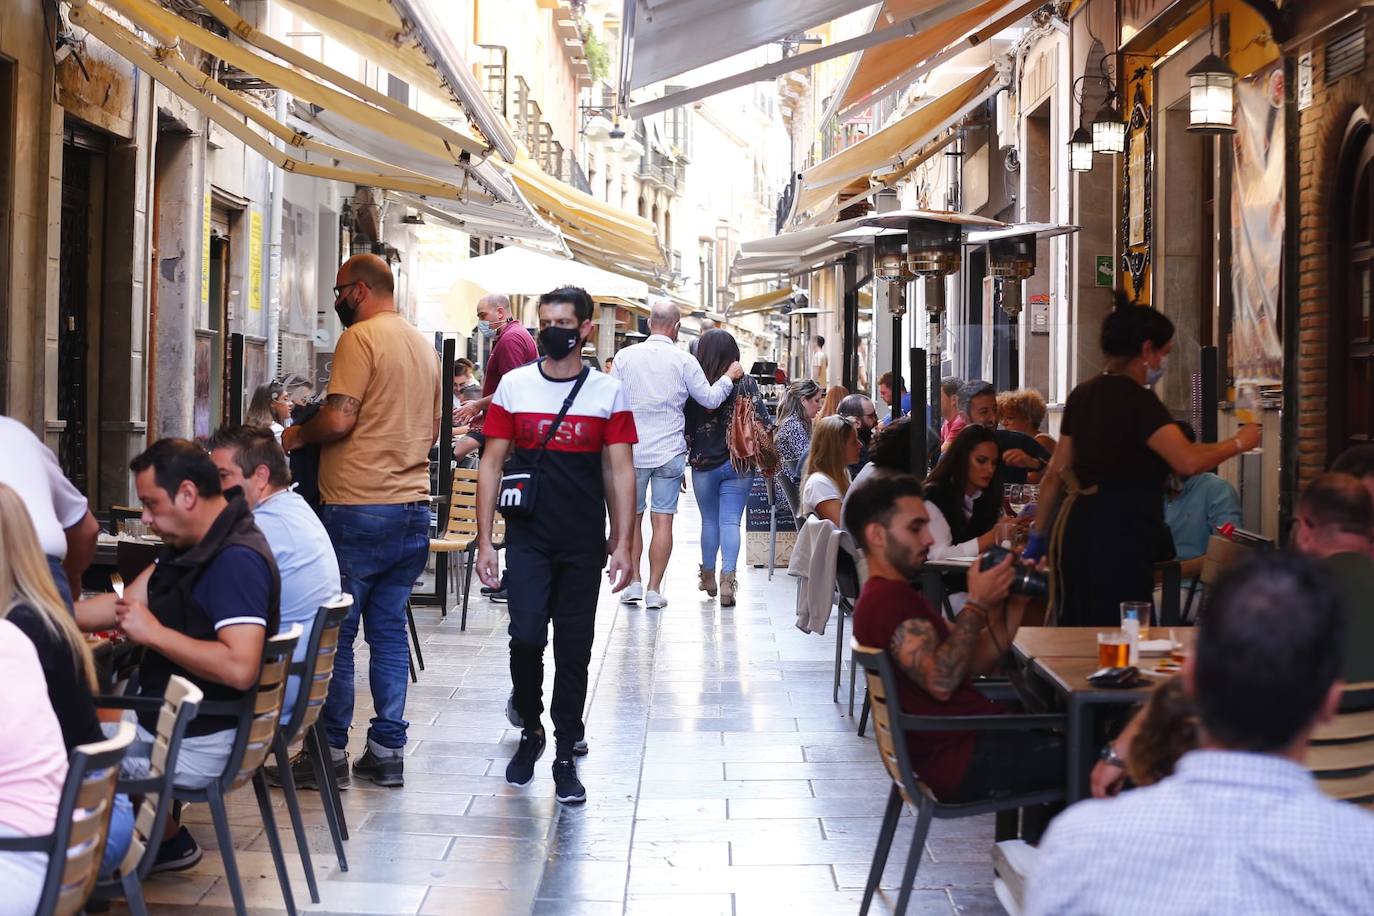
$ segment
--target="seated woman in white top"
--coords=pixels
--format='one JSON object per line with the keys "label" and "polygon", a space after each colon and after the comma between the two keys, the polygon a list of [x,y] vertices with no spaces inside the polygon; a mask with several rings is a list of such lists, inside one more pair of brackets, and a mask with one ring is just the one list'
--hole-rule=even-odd
{"label": "seated woman in white top", "polygon": [[[67,769],[67,754],[58,720],[49,700],[46,681],[35,647],[28,637],[12,622],[0,618],[0,670],[6,678],[4,702],[0,704],[0,729],[6,735],[20,739],[0,742],[0,837],[44,836],[53,830]],[[48,854],[32,852],[0,852],[0,886],[5,894],[0,913],[32,913],[36,909],[46,873]]]}
{"label": "seated woman in white top", "polygon": [[844,496],[850,485],[848,466],[858,461],[860,445],[854,426],[846,419],[837,415],[820,419],[814,424],[809,452],[804,467],[801,497],[801,513],[803,518],[813,513],[830,521],[838,527],[842,527],[841,512]]}
{"label": "seated woman in white top", "polygon": [[1002,506],[999,449],[994,432],[980,425],[971,425],[962,430],[927,479],[925,486],[925,505],[930,517],[929,530],[934,542],[928,553],[929,559],[973,558],[995,543],[997,522],[1001,519]]}

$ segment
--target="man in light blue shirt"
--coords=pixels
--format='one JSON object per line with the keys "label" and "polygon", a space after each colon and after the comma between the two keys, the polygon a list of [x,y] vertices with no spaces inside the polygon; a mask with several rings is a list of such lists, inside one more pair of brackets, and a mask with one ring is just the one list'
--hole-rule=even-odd
{"label": "man in light blue shirt", "polygon": [[1066,810],[1052,823],[1031,876],[1025,913],[1034,916],[1236,913],[1295,914],[1368,912],[1374,896],[1374,818],[1358,806],[1325,796],[1303,764],[1312,730],[1335,717],[1342,699],[1341,665],[1349,611],[1342,589],[1332,574],[1312,559],[1283,552],[1265,552],[1224,573],[1214,590],[1205,621],[1181,675],[1198,706],[1202,747],[1183,755],[1171,777],[1112,799],[1084,801]]}
{"label": "man in light blue shirt", "polygon": [[[320,607],[341,597],[341,573],[330,538],[318,516],[304,499],[290,489],[291,478],[284,454],[269,429],[246,426],[219,429],[209,439],[211,457],[218,469],[222,488],[241,487],[257,525],[265,537],[277,563],[281,581],[280,614],[283,631],[293,623],[300,623],[308,637]],[[287,723],[300,686],[298,677],[288,681],[282,722]],[[333,762],[342,787],[349,779],[346,753]],[[313,770],[307,765],[297,773],[298,783],[314,784]],[[302,660],[309,645],[304,637],[298,644],[292,661]]]}
{"label": "man in light blue shirt", "polygon": [[[1180,562],[1185,585],[1200,574],[1209,539],[1222,526],[1229,523],[1239,527],[1241,523],[1241,510],[1238,496],[1232,485],[1214,473],[1204,472],[1179,480],[1171,475],[1169,492],[1165,494],[1164,515],[1173,539],[1177,558]],[[1189,442],[1196,442],[1196,436],[1189,423],[1178,421],[1177,425]]]}

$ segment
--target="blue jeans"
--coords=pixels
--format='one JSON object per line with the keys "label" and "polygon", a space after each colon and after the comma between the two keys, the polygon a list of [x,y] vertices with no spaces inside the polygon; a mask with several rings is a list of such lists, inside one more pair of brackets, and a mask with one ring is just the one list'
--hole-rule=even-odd
{"label": "blue jeans", "polygon": [[127,795],[120,793],[114,796],[110,823],[108,828],[107,839],[100,869],[100,876],[109,876],[122,861],[129,848],[134,826],[135,816],[133,807]]}
{"label": "blue jeans", "polygon": [[338,559],[344,589],[353,597],[352,609],[342,624],[332,680],[321,718],[331,747],[346,748],[354,708],[355,678],[353,646],[361,622],[370,653],[369,680],[376,713],[367,736],[386,748],[399,749],[405,745],[408,723],[404,718],[409,672],[408,628],[405,607],[416,580],[423,571],[428,554],[430,511],[428,500],[405,504],[377,505],[324,505],[321,514]]}
{"label": "blue jeans", "polygon": [[74,612],[73,598],[68,577],[62,565],[62,560],[50,555],[47,560],[54,582],[59,594],[69,611]]}
{"label": "blue jeans", "polygon": [[702,564],[708,570],[716,569],[716,556],[720,553],[722,573],[735,572],[741,540],[740,524],[755,475],[739,476],[728,460],[716,468],[706,471],[693,469],[692,483],[702,520],[701,540]]}

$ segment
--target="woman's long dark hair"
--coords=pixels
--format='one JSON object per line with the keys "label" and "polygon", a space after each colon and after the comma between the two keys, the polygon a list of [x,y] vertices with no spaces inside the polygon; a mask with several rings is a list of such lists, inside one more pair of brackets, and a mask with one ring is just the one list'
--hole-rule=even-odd
{"label": "woman's long dark hair", "polygon": [[699,339],[696,348],[696,356],[709,383],[713,384],[723,376],[732,364],[741,360],[741,355],[736,339],[728,332],[719,328],[707,330]]}
{"label": "woman's long dark hair", "polygon": [[951,529],[953,543],[958,544],[979,536],[993,529],[1000,515],[1002,500],[1002,480],[999,448],[999,463],[989,486],[975,499],[971,516],[966,521],[964,515],[964,500],[968,485],[968,468],[971,453],[981,444],[988,443],[998,446],[994,431],[975,423],[962,430],[947,452],[928,476],[925,483],[925,499],[937,506],[945,517]]}

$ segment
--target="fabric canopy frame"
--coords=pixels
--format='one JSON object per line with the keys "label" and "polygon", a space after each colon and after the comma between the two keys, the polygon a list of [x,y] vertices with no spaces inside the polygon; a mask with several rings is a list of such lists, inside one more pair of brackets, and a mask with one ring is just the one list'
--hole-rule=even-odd
{"label": "fabric canopy frame", "polygon": [[[982,45],[1044,4],[1042,0],[986,0],[981,5],[948,20],[937,28],[875,48],[869,49],[856,56],[841,92],[837,94],[828,115],[843,119],[882,100],[966,51]],[[877,21],[882,22],[884,15],[906,17],[931,4],[933,0],[887,0],[880,11]]]}
{"label": "fabric canopy frame", "polygon": [[[936,141],[941,134],[1005,87],[1005,75],[994,64],[888,126],[799,174],[798,186],[789,220],[802,225],[817,225],[838,209],[840,192],[856,180],[864,179],[866,184],[877,173],[882,175],[884,184],[890,185],[920,164],[911,160],[927,158],[932,151],[924,149]],[[861,196],[871,196],[874,189]]]}
{"label": "fabric canopy frame", "polygon": [[[260,155],[283,170],[324,179],[462,199],[463,188],[431,178],[404,173],[400,170],[365,172],[309,161],[283,153],[266,138],[234,115],[245,115],[265,129],[280,136],[283,131],[295,137],[286,141],[293,147],[312,149],[337,159],[367,162],[366,158],[312,143],[279,125],[265,114],[198,70],[199,82],[191,83],[176,67],[189,65],[174,51],[150,48],[133,33],[91,6],[79,3],[70,10],[71,21],[85,29],[161,83],[170,91],[203,113]],[[224,105],[217,101],[217,92],[224,95]]]}
{"label": "fabric canopy frame", "polygon": [[728,313],[731,318],[738,316],[770,310],[791,298],[795,291],[791,284],[781,288],[738,300],[731,305]]}

